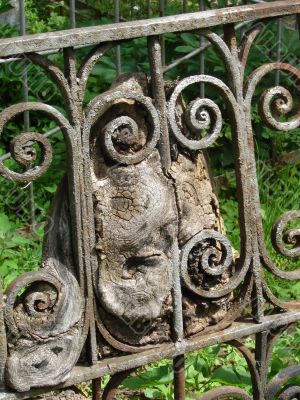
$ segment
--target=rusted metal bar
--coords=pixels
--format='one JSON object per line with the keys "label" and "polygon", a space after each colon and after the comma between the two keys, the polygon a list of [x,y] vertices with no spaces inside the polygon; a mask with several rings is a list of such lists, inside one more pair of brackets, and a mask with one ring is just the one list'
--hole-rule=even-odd
{"label": "rusted metal bar", "polygon": [[150,37],[148,40],[149,57],[150,63],[151,80],[153,96],[155,98],[156,106],[159,112],[161,121],[161,128],[160,151],[162,159],[162,165],[166,173],[169,169],[171,164],[170,145],[168,127],[167,114],[166,97],[165,93],[163,73],[162,68],[162,50],[159,39],[158,37]]}
{"label": "rusted metal bar", "polygon": [[76,28],[76,9],[75,0],[70,0],[69,5],[69,12],[70,18],[69,20],[70,24],[70,28],[72,29]]}
{"label": "rusted metal bar", "polygon": [[[258,322],[262,322],[263,318],[263,299],[261,273],[261,267],[259,255],[259,236],[257,231],[249,232],[249,227],[255,223],[259,224],[260,207],[259,204],[259,192],[256,173],[256,168],[251,120],[248,120],[249,116],[241,110],[241,124],[247,127],[247,141],[243,131],[237,128],[234,144],[238,145],[237,152],[239,160],[244,159],[244,165],[240,165],[237,169],[238,174],[239,212],[241,224],[240,224],[243,249],[242,252],[244,252],[253,274],[254,282],[252,296],[252,316]],[[238,104],[243,104],[243,82],[242,67],[239,61],[239,55],[235,30],[233,24],[224,25],[224,35],[225,41],[230,51],[232,63],[232,70],[228,79],[230,87],[236,99]],[[245,183],[245,175],[253,177]],[[246,204],[252,204],[251,210]]]}
{"label": "rusted metal bar", "polygon": [[151,4],[150,0],[147,0],[147,18],[150,18],[151,14]]}
{"label": "rusted metal bar", "polygon": [[208,10],[203,12],[151,19],[132,22],[125,22],[117,25],[111,24],[86,28],[78,28],[73,30],[53,32],[27,36],[23,38],[19,37],[0,40],[0,57],[7,57],[29,52],[38,52],[73,46],[90,45],[111,41],[131,39],[143,36],[151,36],[160,35],[164,33],[181,32],[207,28],[225,23],[236,23],[249,21],[267,17],[269,18],[300,13],[300,0],[281,0],[263,4],[259,4],[235,7],[213,10]]}
{"label": "rusted metal bar", "polygon": [[173,361],[174,379],[174,399],[177,400],[185,400],[186,396],[185,395],[185,357],[184,355],[180,355],[176,357],[175,357]]}
{"label": "rusted metal bar", "polygon": [[[255,356],[256,362],[256,369],[260,377],[260,384],[255,388],[254,397],[255,400],[264,400],[266,393],[267,375],[268,371],[267,352],[267,345],[268,331],[263,331],[256,334],[256,340]],[[260,392],[255,392],[258,390]]]}
{"label": "rusted metal bar", "polygon": [[[116,48],[116,69],[117,75],[118,77],[121,73],[121,50],[120,45],[117,45]],[[114,0],[114,15],[115,21],[116,23],[120,23],[120,7],[119,0]]]}
{"label": "rusted metal bar", "polygon": [[[278,319],[278,315],[266,316],[264,320],[261,324],[257,324],[248,319],[246,322],[234,322],[230,327],[223,331],[212,334],[194,337],[175,344],[166,344],[139,354],[122,356],[117,358],[111,358],[103,360],[92,366],[76,366],[72,371],[69,379],[63,384],[52,389],[54,390],[69,387],[75,384],[78,384],[84,381],[96,379],[107,374],[114,374],[125,370],[139,367],[162,359],[173,358],[182,354],[220,343],[225,343],[232,340],[250,336],[258,333],[290,324],[296,322],[300,319],[300,311],[296,309],[282,314]],[[35,394],[45,393],[47,389],[33,391],[26,393],[13,393],[9,394],[0,392],[0,400],[23,400],[34,397]]]}
{"label": "rusted metal bar", "polygon": [[103,392],[102,400],[114,400],[118,388],[121,384],[131,373],[135,371],[135,369],[129,369],[131,370],[123,371],[112,376],[106,386]]}
{"label": "rusted metal bar", "polygon": [[0,388],[3,388],[5,385],[5,367],[7,355],[7,344],[5,327],[4,320],[4,313],[3,315],[4,306],[3,293],[2,280],[0,277]]}
{"label": "rusted metal bar", "polygon": [[97,379],[92,380],[92,400],[101,400],[101,378],[97,378]]}
{"label": "rusted metal bar", "polygon": [[[200,74],[204,74],[205,72],[205,53],[201,51],[199,59],[200,65]],[[200,97],[203,98],[205,97],[205,86],[202,82],[200,85]],[[205,40],[204,36],[200,35],[199,45],[201,49],[202,48],[205,46]],[[200,12],[205,10],[205,5],[204,0],[200,0],[199,3]]]}
{"label": "rusted metal bar", "polygon": [[[30,221],[31,229],[34,230],[36,216],[35,215],[35,206],[34,193],[33,182],[29,182],[29,189],[28,194],[29,198],[30,216]],[[22,81],[23,99],[24,103],[29,101],[28,74],[27,69],[27,65],[25,62],[23,65]],[[22,36],[26,35],[26,22],[25,5],[24,0],[20,0],[19,5],[20,3],[20,9],[19,13],[20,19],[20,32]],[[30,126],[30,119],[29,112],[25,110],[24,115],[24,126],[25,132],[29,132]]]}
{"label": "rusted metal bar", "polygon": [[[276,42],[276,61],[279,62],[281,61],[282,37],[282,29],[283,27],[282,20],[283,19],[279,18],[277,23],[278,25],[277,29]],[[280,72],[279,68],[276,72],[276,77],[275,82],[276,86],[278,86],[280,82]]]}
{"label": "rusted metal bar", "polygon": [[[162,64],[164,67],[166,60],[166,54],[165,39],[163,35],[160,37],[161,47],[161,56]],[[159,13],[160,17],[164,17],[165,15],[165,0],[159,0]]]}
{"label": "rusted metal bar", "polygon": [[[175,61],[168,65],[164,67],[164,72],[166,72],[174,68],[175,68],[182,63],[202,53],[206,50],[211,46],[211,43],[206,43],[205,45],[199,48],[198,48],[184,56],[179,58]],[[249,24],[249,21],[246,22],[242,23],[241,23],[236,26],[236,29],[239,29]],[[223,37],[223,35],[220,36]]]}
{"label": "rusted metal bar", "polygon": [[[165,173],[167,176],[171,165],[170,143],[169,136],[166,99],[162,67],[161,48],[159,37],[148,37],[148,43],[150,66],[152,89],[154,100],[155,98],[156,107],[159,112],[160,117],[161,135],[159,146],[159,148],[162,160],[162,166]],[[173,290],[174,312],[174,340],[181,340],[183,336],[182,305],[181,293],[179,255],[178,244],[174,244],[172,249],[173,271],[174,271],[173,278]]]}

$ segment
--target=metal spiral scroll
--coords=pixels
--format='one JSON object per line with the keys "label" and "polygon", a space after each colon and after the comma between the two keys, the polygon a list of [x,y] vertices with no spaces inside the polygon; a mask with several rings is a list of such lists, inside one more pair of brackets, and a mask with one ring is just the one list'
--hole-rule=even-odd
{"label": "metal spiral scroll", "polygon": [[208,298],[217,298],[230,292],[232,288],[228,288],[216,290],[206,290],[196,285],[192,280],[188,270],[189,256],[193,248],[198,245],[202,246],[200,253],[200,259],[198,267],[202,272],[211,276],[220,276],[231,268],[233,261],[232,248],[228,239],[216,231],[210,230],[204,230],[196,235],[188,241],[182,250],[181,257],[181,272],[183,281],[186,287],[198,295]]}
{"label": "metal spiral scroll", "polygon": [[[291,211],[287,212],[277,220],[273,227],[272,232],[272,243],[275,249],[281,254],[288,257],[292,258],[296,258],[300,257],[300,229],[292,229],[286,230],[287,225],[291,222],[300,219],[300,211]],[[287,248],[286,245],[290,245],[294,247],[291,248]]]}
{"label": "metal spiral scroll", "polygon": [[[18,135],[11,143],[11,153],[14,160],[20,164],[27,167],[26,171],[21,173],[12,171],[3,164],[3,162],[0,162],[0,174],[5,177],[20,182],[27,182],[34,181],[46,172],[50,165],[52,160],[52,150],[50,142],[44,135],[34,132],[28,132]],[[26,111],[39,111],[44,113],[57,122],[64,133],[68,149],[72,152],[75,147],[74,140],[73,129],[67,119],[59,112],[55,108],[45,104],[32,102],[33,103],[21,103],[9,107],[0,113],[0,135],[2,134],[5,124],[17,116],[17,115]],[[41,150],[41,161],[39,165],[32,165],[36,161],[37,155],[36,151],[33,146],[35,143],[38,144]]]}
{"label": "metal spiral scroll", "polygon": [[267,387],[267,391],[266,400],[271,400],[275,399],[280,400],[289,400],[300,399],[300,386],[285,386],[291,379],[300,375],[300,365],[294,365],[284,369],[277,374],[273,378],[269,383]]}
{"label": "metal spiral scroll", "polygon": [[[222,126],[222,114],[217,104],[211,100],[205,98],[203,99],[199,98],[193,101],[187,108],[185,114],[185,121],[190,129],[195,133],[197,133],[201,130],[208,130],[209,132],[204,138],[197,140],[190,139],[183,135],[182,130],[178,123],[176,108],[178,99],[182,94],[183,90],[192,84],[205,81],[207,77],[203,75],[204,76],[193,76],[182,80],[175,89],[170,99],[168,109],[170,125],[173,133],[176,138],[181,145],[191,150],[200,150],[208,147],[215,142],[221,132]],[[218,83],[215,78],[215,83]]]}
{"label": "metal spiral scroll", "polygon": [[[289,131],[298,128],[300,125],[300,107],[296,110],[295,115],[291,116],[288,121],[283,122],[278,120],[278,116],[287,116],[293,109],[293,99],[290,91],[283,87],[279,86],[274,87],[266,90],[262,95],[260,101],[260,106],[259,108],[261,116],[267,125],[273,129],[281,131]],[[256,88],[263,78],[268,74],[276,70],[284,71],[294,76],[298,80],[300,80],[300,72],[297,68],[285,63],[273,63],[264,65],[256,69],[249,78],[245,93],[245,103],[250,113],[253,96]],[[277,114],[277,118],[273,116]]]}
{"label": "metal spiral scroll", "polygon": [[[300,107],[285,121],[278,120],[279,115],[288,117],[293,111],[293,99],[290,91],[280,86],[276,86],[267,90],[262,94],[259,107],[261,116],[267,125],[273,129],[280,131],[289,131],[300,127]],[[300,256],[299,239],[300,233],[298,229],[293,229],[287,232],[284,231],[288,223],[295,219],[299,218],[299,211],[292,211],[284,214],[275,224],[272,231],[272,242],[275,249],[282,255],[292,258],[296,258]],[[257,68],[249,77],[245,91],[245,108],[251,113],[251,105],[256,88],[263,78],[272,72],[278,70],[285,72],[293,76],[295,79],[300,80],[300,71],[296,68],[289,64],[283,63],[271,63]],[[283,279],[292,280],[300,279],[300,270],[288,271],[283,271],[274,264],[267,250],[262,238],[262,233],[260,240],[260,248],[262,263],[270,272]],[[293,245],[290,249],[285,245]]]}
{"label": "metal spiral scroll", "polygon": [[298,386],[290,386],[283,390],[278,397],[278,400],[295,400],[300,399],[300,387]]}
{"label": "metal spiral scroll", "polygon": [[160,135],[160,126],[158,112],[152,103],[151,99],[143,95],[132,92],[126,92],[116,91],[114,92],[109,92],[99,96],[93,100],[88,109],[83,128],[83,134],[85,143],[88,149],[90,133],[92,127],[110,107],[125,100],[133,101],[142,106],[145,110],[147,114],[146,115],[150,123],[148,134],[147,142],[140,150],[128,154],[124,154],[118,151],[115,146],[113,140],[114,136],[119,129],[126,130],[129,138],[135,137],[138,132],[138,127],[136,122],[128,116],[121,116],[111,121],[104,129],[104,147],[109,157],[116,162],[127,165],[138,163],[150,155],[153,150],[156,146]]}

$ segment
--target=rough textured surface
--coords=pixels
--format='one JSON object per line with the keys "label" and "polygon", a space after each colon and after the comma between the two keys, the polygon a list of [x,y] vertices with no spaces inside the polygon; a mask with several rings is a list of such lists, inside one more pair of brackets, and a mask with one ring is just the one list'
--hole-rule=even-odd
{"label": "rough textured surface", "polygon": [[[286,0],[201,13],[74,30],[0,41],[0,53],[7,56],[26,51],[32,54],[21,54],[48,72],[61,92],[65,106],[65,114],[44,103],[25,102],[8,107],[0,113],[0,134],[7,123],[23,112],[32,111],[43,112],[57,123],[63,132],[68,151],[68,181],[69,196],[60,189],[52,214],[54,227],[45,244],[44,261],[41,271],[23,275],[12,284],[7,293],[5,313],[8,341],[7,384],[18,390],[59,384],[58,389],[93,378],[94,399],[100,397],[97,379],[105,374],[118,374],[110,380],[112,392],[132,369],[168,357],[174,360],[174,398],[185,399],[184,353],[229,340],[246,358],[251,373],[254,398],[273,398],[289,378],[299,374],[299,366],[282,370],[267,387],[268,366],[273,347],[282,330],[299,318],[299,302],[282,302],[272,294],[262,272],[262,264],[275,276],[291,280],[299,278],[300,270],[281,271],[267,252],[262,225],[251,114],[257,89],[268,74],[280,70],[299,80],[300,73],[294,66],[281,62],[262,65],[245,78],[245,69],[251,45],[268,17],[299,13],[300,1]],[[170,87],[170,93],[166,97],[159,34],[196,29],[219,24],[224,25],[224,39],[214,32],[200,30],[222,57],[226,71],[221,79],[208,75],[188,76]],[[207,167],[200,153],[214,142],[220,133],[224,116],[231,124],[238,198],[241,256],[233,262],[231,245],[222,232],[222,224]],[[148,36],[151,83],[139,74],[115,82],[113,90],[100,94],[85,109],[83,99],[88,77],[95,64],[105,52],[120,43],[104,41],[141,37]],[[45,171],[51,159],[49,144],[38,135],[26,132],[13,142],[12,156],[27,169],[22,173],[11,171],[0,161],[0,174],[15,181],[25,182],[34,181]],[[276,87],[263,93],[259,109],[263,121],[273,129],[286,131],[300,126],[298,104],[286,88]],[[299,210],[283,214],[273,228],[273,245],[278,252],[293,258],[299,256],[299,229],[289,228],[299,216]],[[191,85],[209,86],[219,96],[218,100],[195,98],[187,107],[181,98]],[[256,24],[239,46],[233,23],[263,17],[263,24]],[[64,47],[64,71],[44,56],[31,52]],[[245,393],[230,387],[222,387],[207,394],[205,398],[245,397]],[[75,48],[71,47],[97,43],[77,71]],[[3,400],[32,398],[31,392],[19,393],[4,390],[0,395]],[[42,154],[40,166],[31,163],[35,158],[33,147],[26,144],[29,139],[38,143]],[[254,354],[237,339],[256,335]],[[300,388],[286,387],[277,399],[298,395]],[[85,347],[80,360],[87,364],[72,368],[84,343]],[[82,330],[81,295],[85,299],[84,326]],[[251,303],[249,314],[243,318],[244,310]],[[2,348],[2,367],[6,355]],[[2,333],[1,346],[7,343]]]}
{"label": "rough textured surface", "polygon": [[[127,127],[126,120],[113,133],[114,144],[120,153],[138,152],[146,142],[150,127],[144,114],[135,103],[124,99],[110,109],[96,124],[91,145],[93,164],[92,174],[98,268],[94,274],[99,303],[99,313],[104,325],[112,335],[120,341],[132,345],[156,344],[171,339],[170,314],[172,310],[171,296],[173,260],[171,251],[173,243],[178,240],[180,248],[197,233],[209,229],[223,232],[223,225],[205,157],[200,153],[196,156],[178,148],[172,162],[169,177],[163,174],[161,159],[157,150],[138,164],[127,166],[112,162],[105,152],[101,151],[101,142],[108,125],[122,116],[133,119],[137,124],[136,135]],[[189,335],[201,331],[209,324],[218,322],[225,314],[228,309],[228,297],[216,300],[211,304],[206,300],[197,297],[187,290],[183,300],[186,334]],[[148,96],[148,86],[146,78],[141,73],[131,76],[123,77],[113,85],[113,89],[141,92]],[[219,287],[230,278],[227,273],[215,278],[203,276],[204,284]],[[184,113],[183,105],[178,112]]]}
{"label": "rough textured surface", "polygon": [[88,398],[71,390],[68,390],[61,393],[57,395],[46,396],[40,399],[43,400],[83,400]]}
{"label": "rough textured surface", "polygon": [[53,32],[41,34],[33,35],[23,38],[3,39],[0,43],[0,57],[9,56],[27,52],[38,52],[48,50],[57,50],[57,48],[76,46],[87,46],[111,41],[115,41],[153,35],[159,35],[164,33],[197,30],[217,25],[226,22],[227,24],[254,20],[262,18],[281,16],[300,13],[300,0],[283,0],[272,2],[269,4],[261,4],[249,5],[212,10],[196,13],[160,18],[153,18],[149,20],[142,20],[134,22],[130,22],[114,25],[102,25],[95,27],[72,29],[65,31]]}
{"label": "rough textured surface", "polygon": [[[56,201],[52,211],[44,246],[44,252],[42,268],[38,272],[34,272],[23,275],[12,283],[8,288],[5,315],[8,330],[9,350],[6,368],[6,381],[8,385],[19,391],[26,391],[31,388],[55,385],[68,378],[69,372],[75,364],[80,354],[80,344],[82,325],[83,302],[74,269],[68,206],[67,186],[64,180],[56,196]],[[18,293],[25,288],[22,294]]]}

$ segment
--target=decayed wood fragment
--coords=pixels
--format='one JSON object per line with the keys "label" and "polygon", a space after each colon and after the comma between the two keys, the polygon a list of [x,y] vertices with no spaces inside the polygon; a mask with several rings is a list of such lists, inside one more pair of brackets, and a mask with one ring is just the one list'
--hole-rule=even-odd
{"label": "decayed wood fragment", "polygon": [[[173,143],[171,170],[164,174],[159,151],[155,149],[141,161],[129,165],[111,160],[109,148],[105,147],[104,137],[111,134],[111,145],[120,155],[133,154],[144,148],[152,128],[147,108],[135,101],[123,98],[117,101],[104,113],[94,127],[91,137],[91,153],[92,163],[91,176],[94,212],[97,264],[93,272],[94,290],[97,298],[96,317],[100,334],[99,351],[101,357],[116,355],[120,352],[136,352],[141,348],[172,340],[172,295],[174,262],[172,249],[174,243],[178,241],[180,251],[197,233],[209,230],[223,233],[223,225],[206,160],[201,152],[190,152]],[[5,317],[9,335],[9,351],[6,369],[6,383],[20,392],[31,388],[55,385],[66,380],[70,371],[77,361],[81,351],[82,336],[83,302],[74,265],[69,207],[66,177],[58,190],[50,215],[51,225],[45,239],[42,268],[37,272],[26,274],[16,280],[8,289]],[[209,300],[196,295],[187,287],[183,287],[183,311],[185,332],[186,336],[197,333],[222,319],[230,306],[230,296]],[[214,277],[201,270],[200,259],[212,242],[208,242],[194,248],[189,258],[188,272],[192,275],[193,283],[209,290],[218,290],[231,279],[228,271]],[[151,97],[149,80],[142,73],[122,77],[114,83],[111,90],[135,93]],[[178,118],[182,120],[182,129],[188,137],[192,135],[183,119],[185,108],[183,102],[178,107]]]}
{"label": "decayed wood fragment", "polygon": [[[150,127],[144,111],[134,102],[124,99],[113,106],[100,120],[94,130],[91,146],[92,150],[93,168],[92,173],[98,267],[94,274],[96,290],[99,301],[99,311],[104,324],[110,333],[120,341],[132,345],[155,344],[172,339],[171,324],[171,313],[172,261],[171,248],[175,238],[181,247],[196,234],[207,229],[224,232],[223,224],[217,199],[214,193],[207,163],[202,153],[192,154],[179,148],[174,152],[171,169],[168,177],[163,174],[160,156],[157,150],[140,163],[129,166],[113,163],[101,145],[102,138],[108,125],[122,116],[132,118],[137,124],[138,130],[134,135],[125,125],[114,131],[114,144],[119,152],[134,152],[140,150],[146,142]],[[228,297],[212,301],[199,298],[184,288],[184,313],[186,334],[189,335],[202,330],[211,323],[215,323],[225,315],[229,306]],[[150,87],[145,76],[141,74],[122,76],[111,88],[125,92],[136,91],[149,96]],[[202,275],[203,284],[219,287],[228,281],[230,275],[225,274],[209,282],[210,277]],[[184,107],[182,103],[178,110],[178,114],[184,114]],[[181,128],[189,135],[188,129],[185,125]]]}
{"label": "decayed wood fragment", "polygon": [[[43,261],[40,271],[26,274],[15,280],[8,288],[5,315],[9,341],[9,349],[6,367],[6,384],[19,391],[26,391],[36,387],[53,386],[67,379],[80,354],[80,343],[82,327],[83,302],[74,269],[73,254],[71,240],[68,196],[66,195],[67,185],[65,179],[61,185],[56,196],[56,202],[50,217],[50,221],[45,239]],[[22,289],[26,290],[20,295],[19,293]]]}

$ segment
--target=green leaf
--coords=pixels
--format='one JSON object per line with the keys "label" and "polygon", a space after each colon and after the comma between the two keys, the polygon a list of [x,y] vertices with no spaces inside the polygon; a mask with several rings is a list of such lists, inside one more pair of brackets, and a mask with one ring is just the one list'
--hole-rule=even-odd
{"label": "green leaf", "polygon": [[9,219],[7,215],[3,213],[0,213],[0,236],[3,237],[9,232],[13,229],[14,225],[13,224]]}
{"label": "green leaf", "polygon": [[195,35],[191,33],[184,33],[180,35],[181,39],[189,46],[194,47],[192,48],[197,48],[199,45],[199,38]]}
{"label": "green leaf", "polygon": [[175,49],[176,52],[181,53],[189,53],[195,50],[195,48],[187,45],[186,46],[182,45],[183,46],[177,46]]}
{"label": "green leaf", "polygon": [[23,236],[17,235],[18,236],[14,236],[9,240],[8,244],[7,248],[16,247],[22,246],[28,244],[32,244],[32,239],[27,238]]}
{"label": "green leaf", "polygon": [[156,387],[161,384],[168,384],[172,382],[173,378],[173,373],[169,365],[164,365],[159,367],[150,369],[148,371],[137,376],[127,378],[123,383],[126,388],[133,389],[137,389],[149,387]]}
{"label": "green leaf", "polygon": [[251,381],[250,374],[245,373],[241,374],[238,375],[233,369],[226,367],[221,367],[216,370],[212,376],[212,381],[221,383],[225,384],[238,385],[251,385]]}
{"label": "green leaf", "polygon": [[151,398],[156,398],[160,397],[160,393],[161,394],[157,389],[153,388],[146,388],[144,392],[145,397],[148,398],[153,399]]}
{"label": "green leaf", "polygon": [[57,185],[56,184],[52,184],[54,185],[44,187],[45,190],[50,193],[55,193],[57,189]]}
{"label": "green leaf", "polygon": [[16,260],[8,260],[10,259],[6,260],[2,263],[1,262],[0,269],[0,276],[3,277],[7,276],[9,273],[9,272],[18,270],[18,266],[19,267]]}

